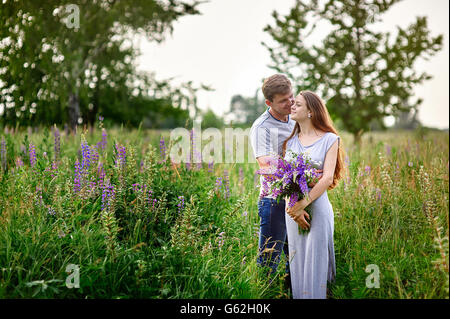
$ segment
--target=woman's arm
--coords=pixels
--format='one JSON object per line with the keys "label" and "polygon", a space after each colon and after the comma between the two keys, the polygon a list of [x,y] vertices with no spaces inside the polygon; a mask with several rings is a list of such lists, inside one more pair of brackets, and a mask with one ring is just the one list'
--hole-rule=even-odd
{"label": "woman's arm", "polygon": [[303,210],[313,201],[323,194],[333,182],[334,174],[337,158],[338,150],[338,146],[339,140],[336,140],[330,148],[327,153],[325,157],[323,169],[323,175],[320,179],[318,183],[312,188],[308,195],[308,199],[305,198],[297,202],[293,207],[288,209],[287,212],[292,218],[292,215],[296,216]]}

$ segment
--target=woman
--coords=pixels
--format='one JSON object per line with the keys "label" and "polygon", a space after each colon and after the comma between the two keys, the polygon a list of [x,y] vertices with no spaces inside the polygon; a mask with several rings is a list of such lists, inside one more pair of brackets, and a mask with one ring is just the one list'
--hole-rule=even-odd
{"label": "woman", "polygon": [[[341,148],[337,132],[333,126],[325,105],[321,99],[313,92],[303,91],[296,98],[291,110],[291,119],[296,121],[295,128],[283,145],[283,155],[288,156],[287,150],[291,150],[297,154],[307,152],[312,160],[321,163],[323,174],[318,183],[309,188],[309,198],[297,202],[293,207],[286,210],[286,223],[290,261],[290,270],[293,298],[306,298],[323,299],[327,297],[327,281],[335,281],[335,262],[333,237],[334,229],[334,217],[333,210],[327,195],[327,189],[334,188],[341,176],[343,165]],[[309,229],[308,233],[300,235],[298,231],[298,225],[304,229]],[[312,212],[312,219],[305,210],[306,206],[311,206]]]}

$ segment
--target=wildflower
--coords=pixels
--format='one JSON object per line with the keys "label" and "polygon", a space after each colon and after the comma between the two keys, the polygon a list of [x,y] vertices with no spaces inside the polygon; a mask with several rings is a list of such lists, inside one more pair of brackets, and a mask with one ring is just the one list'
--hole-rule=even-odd
{"label": "wildflower", "polygon": [[37,161],[36,156],[35,146],[31,143],[29,145],[29,155],[30,163],[31,167],[34,167]]}
{"label": "wildflower", "polygon": [[224,243],[224,236],[225,232],[221,232],[220,234],[219,232],[218,243],[218,248],[221,249]]}
{"label": "wildflower", "polygon": [[248,212],[246,211],[245,210],[242,214],[242,216],[247,217],[248,216]]}
{"label": "wildflower", "polygon": [[239,180],[241,183],[244,179],[244,175],[242,167],[240,167],[239,170]]}
{"label": "wildflower", "polygon": [[54,157],[56,161],[60,156],[60,134],[59,129],[58,129],[55,124],[54,133]]}
{"label": "wildflower", "polygon": [[225,198],[230,198],[230,192],[229,183],[230,185],[229,181],[228,170],[224,170],[224,177],[223,181],[224,179],[225,193]]}
{"label": "wildflower", "polygon": [[36,186],[35,199],[35,205],[37,206],[41,206],[43,205],[43,201],[42,190],[40,187]]}
{"label": "wildflower", "polygon": [[366,167],[365,165],[365,171],[366,175],[370,175],[371,168],[368,164]]}
{"label": "wildflower", "polygon": [[0,149],[1,165],[3,170],[6,171],[7,166],[6,149],[6,142],[3,136],[2,137],[1,145]]}
{"label": "wildflower", "polygon": [[161,135],[160,142],[160,150],[161,156],[163,160],[164,163],[166,160],[166,152],[165,141],[163,137]]}
{"label": "wildflower", "polygon": [[389,157],[391,154],[391,146],[387,145],[385,146],[386,150],[386,153]]}
{"label": "wildflower", "polygon": [[216,193],[221,191],[222,187],[222,179],[221,177],[217,177],[215,187],[215,191]]}
{"label": "wildflower", "polygon": [[178,199],[179,201],[177,205],[178,209],[178,213],[182,213],[181,212],[184,208],[184,196],[178,196]]}
{"label": "wildflower", "polygon": [[48,210],[48,214],[53,216],[56,215],[56,211],[51,207],[49,205]]}
{"label": "wildflower", "polygon": [[214,162],[212,161],[208,163],[208,172],[211,173],[213,172],[214,164]]}
{"label": "wildflower", "polygon": [[118,155],[118,157],[116,161],[116,165],[121,167],[124,168],[126,163],[126,148],[123,146],[119,146],[121,145],[116,144],[116,148]]}
{"label": "wildflower", "polygon": [[153,198],[153,192],[150,188],[147,193],[147,201],[148,207],[152,206],[152,209],[156,208],[155,207],[156,202],[157,204],[157,199],[155,198]]}
{"label": "wildflower", "polygon": [[82,173],[82,169],[78,159],[76,159],[75,166],[74,171],[75,169],[74,178],[74,192],[79,192],[81,189]]}
{"label": "wildflower", "polygon": [[105,176],[105,172],[103,168],[103,164],[101,163],[99,163],[97,171],[99,177],[98,184],[101,190],[103,188],[103,184]]}
{"label": "wildflower", "polygon": [[111,185],[109,180],[107,180],[106,183],[103,188],[102,195],[102,203],[101,207],[102,211],[106,209],[109,209],[111,205],[111,201],[113,200],[115,196],[114,185]]}
{"label": "wildflower", "polygon": [[16,167],[20,167],[24,165],[24,164],[21,158],[19,156],[16,160]]}
{"label": "wildflower", "polygon": [[86,141],[81,145],[82,149],[82,156],[81,169],[83,173],[83,174],[87,174],[92,162],[91,157],[92,153],[90,148]]}
{"label": "wildflower", "polygon": [[377,203],[381,203],[381,196],[382,198],[381,190],[378,188],[376,188],[376,195]]}
{"label": "wildflower", "polygon": [[101,148],[103,152],[105,150],[107,143],[107,133],[105,129],[103,127],[102,129],[102,137],[101,141],[97,143],[97,149],[99,149]]}
{"label": "wildflower", "polygon": [[408,162],[408,166],[411,167],[413,167],[413,162]]}

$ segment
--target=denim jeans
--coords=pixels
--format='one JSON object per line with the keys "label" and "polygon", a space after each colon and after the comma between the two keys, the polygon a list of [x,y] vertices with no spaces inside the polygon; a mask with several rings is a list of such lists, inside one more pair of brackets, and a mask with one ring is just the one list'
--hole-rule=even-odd
{"label": "denim jeans", "polygon": [[[263,198],[258,203],[258,211],[260,218],[259,250],[257,262],[261,266],[267,266],[271,268],[271,273],[275,272],[280,261],[281,254],[282,250],[288,258],[288,251],[287,234],[285,222],[285,201],[281,200],[279,204],[275,199]],[[289,274],[289,263],[287,258],[285,273]]]}

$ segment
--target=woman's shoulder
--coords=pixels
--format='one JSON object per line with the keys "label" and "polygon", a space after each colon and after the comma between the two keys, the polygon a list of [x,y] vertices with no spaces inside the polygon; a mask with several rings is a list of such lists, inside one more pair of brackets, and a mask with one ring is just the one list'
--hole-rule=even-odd
{"label": "woman's shoulder", "polygon": [[[325,141],[323,141],[326,148],[327,151],[331,146],[332,145],[337,141],[335,140],[340,140],[340,136],[332,132],[327,132],[325,137],[323,140]],[[340,143],[339,141],[338,143]]]}
{"label": "woman's shoulder", "polygon": [[326,134],[328,138],[333,139],[339,138],[339,135],[336,134],[332,132],[325,132],[325,136]]}

